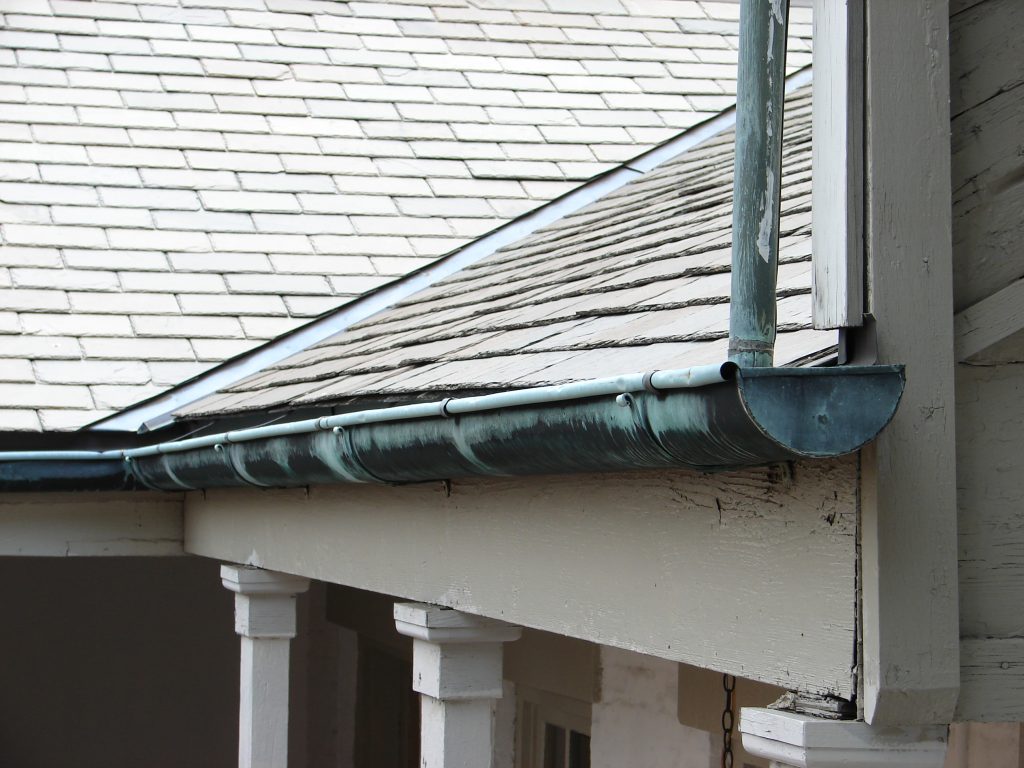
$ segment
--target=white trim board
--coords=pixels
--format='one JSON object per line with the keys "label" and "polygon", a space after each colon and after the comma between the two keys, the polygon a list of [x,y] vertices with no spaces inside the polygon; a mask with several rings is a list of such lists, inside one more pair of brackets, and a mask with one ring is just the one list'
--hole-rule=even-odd
{"label": "white trim board", "polygon": [[814,213],[812,275],[813,323],[816,329],[832,329],[863,325],[864,306],[863,211],[863,0],[816,0],[814,15],[814,66],[816,74],[813,107],[813,166],[812,209]]}
{"label": "white trim board", "polygon": [[555,476],[543,478],[481,478],[388,487],[368,485],[322,486],[290,490],[218,489],[186,495],[185,549],[192,554],[268,568],[405,599],[436,604],[524,626],[744,676],[793,689],[851,697],[855,616],[856,458],[798,462],[790,475],[773,467],[707,475],[685,471]]}

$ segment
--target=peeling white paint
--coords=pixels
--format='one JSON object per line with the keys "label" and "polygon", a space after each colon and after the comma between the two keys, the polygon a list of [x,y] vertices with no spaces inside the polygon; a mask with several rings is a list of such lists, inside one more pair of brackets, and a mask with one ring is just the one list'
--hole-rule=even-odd
{"label": "peeling white paint", "polygon": [[[770,7],[771,14],[775,23],[777,23],[780,27],[784,26],[784,15],[782,5],[783,0],[771,0]],[[774,59],[774,52],[775,24],[769,24],[768,35],[768,47],[767,62],[770,64]]]}
{"label": "peeling white paint", "polygon": [[771,247],[771,238],[773,219],[773,213],[775,206],[776,183],[774,170],[770,168],[767,170],[765,195],[762,202],[762,216],[759,226],[757,241],[757,247],[759,255],[766,263],[770,263]]}

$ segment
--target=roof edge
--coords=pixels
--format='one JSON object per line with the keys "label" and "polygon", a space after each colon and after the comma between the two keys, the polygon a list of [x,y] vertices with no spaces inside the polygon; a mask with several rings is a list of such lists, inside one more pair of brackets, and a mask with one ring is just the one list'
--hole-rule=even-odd
{"label": "roof edge", "polygon": [[[173,421],[173,411],[267,367],[396,304],[409,296],[521,239],[621,187],[630,181],[731,127],[735,122],[735,107],[731,107],[613,169],[590,180],[573,190],[505,224],[423,267],[363,295],[300,327],[220,364],[160,394],[83,427],[81,431],[150,431],[164,427]],[[787,94],[810,83],[813,69],[807,66],[787,77],[785,90]]]}
{"label": "roof edge", "polygon": [[46,490],[59,468],[66,491],[117,487],[175,491],[225,487],[290,487],[343,482],[395,484],[474,476],[513,476],[652,469],[689,468],[703,471],[755,466],[802,458],[825,459],[851,453],[875,438],[894,416],[906,380],[902,366],[740,369],[728,362],[688,369],[648,372],[576,383],[350,413],[204,436],[122,451],[82,452],[29,452],[0,454],[0,492]]}

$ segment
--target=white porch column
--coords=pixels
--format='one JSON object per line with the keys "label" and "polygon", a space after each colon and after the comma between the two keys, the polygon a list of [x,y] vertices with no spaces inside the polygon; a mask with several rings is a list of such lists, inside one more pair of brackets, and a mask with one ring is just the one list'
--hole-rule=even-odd
{"label": "white porch column", "polygon": [[947,746],[947,726],[873,727],[862,721],[834,721],[774,710],[757,708],[742,708],[739,728],[745,751],[769,760],[773,768],[876,768],[883,765],[898,768],[942,768]]}
{"label": "white porch column", "polygon": [[397,630],[402,634],[414,638],[413,689],[421,694],[421,768],[487,768],[492,765],[493,743],[492,710],[495,702],[502,697],[502,643],[520,638],[521,628],[502,622],[425,604],[397,603],[394,612]]}
{"label": "white porch column", "polygon": [[241,637],[240,706],[239,715],[239,768],[287,768],[287,756],[290,640],[296,635],[295,596],[309,588],[309,579],[250,567],[225,565],[220,569],[223,585],[235,593],[235,630]]}

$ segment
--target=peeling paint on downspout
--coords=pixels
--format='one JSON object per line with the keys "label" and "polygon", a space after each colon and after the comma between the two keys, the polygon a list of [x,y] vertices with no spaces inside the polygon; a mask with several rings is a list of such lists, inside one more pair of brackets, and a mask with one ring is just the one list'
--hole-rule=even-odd
{"label": "peeling paint on downspout", "polygon": [[776,185],[773,169],[768,168],[767,172],[765,196],[762,201],[763,209],[763,214],[759,225],[757,241],[757,249],[760,256],[768,265],[771,261],[771,245],[773,233],[773,229],[776,225],[771,213],[775,210],[775,202],[770,198]]}
{"label": "peeling paint on downspout", "polygon": [[778,262],[778,238],[781,192],[781,148],[788,8],[788,0],[742,0],[740,13],[739,72],[737,91],[736,166],[734,183],[732,285],[730,309],[730,359],[743,367],[766,367],[772,365],[776,328],[776,289]]}

